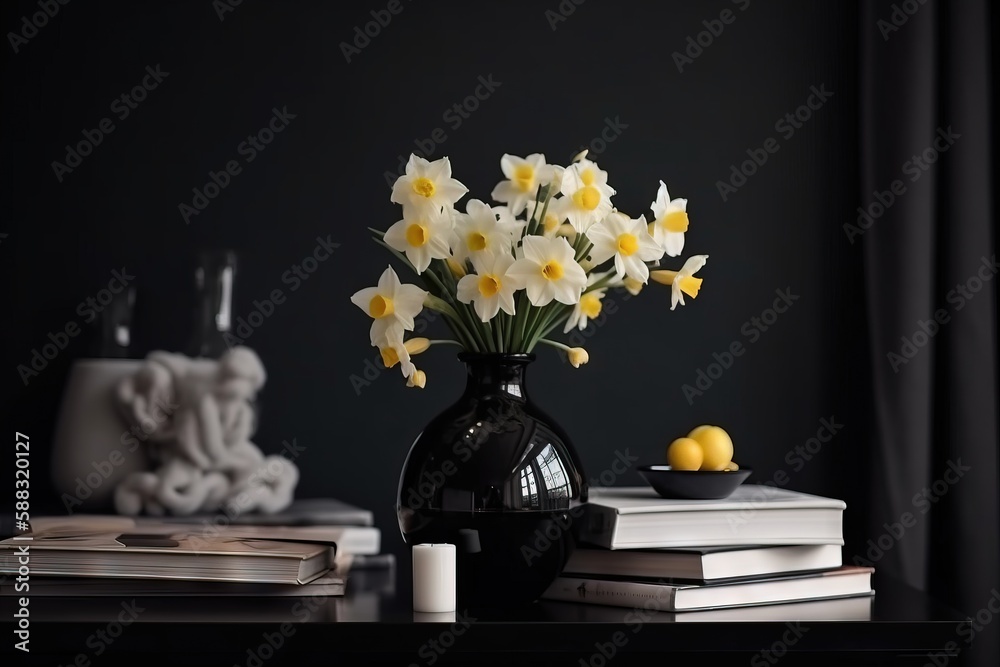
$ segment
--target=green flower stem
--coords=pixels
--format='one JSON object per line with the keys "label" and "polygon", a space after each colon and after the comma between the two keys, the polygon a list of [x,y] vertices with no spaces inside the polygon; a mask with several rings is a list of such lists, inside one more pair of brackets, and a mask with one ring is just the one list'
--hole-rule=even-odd
{"label": "green flower stem", "polygon": [[562,321],[573,311],[573,306],[566,306],[562,304],[558,304],[558,306],[551,309],[546,315],[544,319],[540,321],[532,334],[532,336],[529,340],[529,349],[533,349],[540,339],[551,331],[554,321]]}
{"label": "green flower stem", "polygon": [[542,198],[543,186],[539,185],[534,200],[534,204],[531,215],[526,226],[525,235],[534,235],[537,229],[538,219],[536,215],[539,209],[539,205]]}
{"label": "green flower stem", "polygon": [[[587,256],[593,248],[593,244],[588,241],[584,243],[579,243],[580,247],[577,251],[574,259],[578,262],[587,257]],[[578,242],[581,237],[586,238],[584,235],[578,235]]]}
{"label": "green flower stem", "polygon": [[440,345],[454,345],[465,348],[465,344],[455,340],[447,339],[435,339],[427,341],[429,346]]}
{"label": "green flower stem", "polygon": [[615,275],[613,271],[594,282],[594,284],[587,286],[584,290],[583,294],[599,289],[603,288],[609,285],[611,281],[615,279]]}
{"label": "green flower stem", "polygon": [[561,305],[557,302],[553,302],[543,307],[535,309],[531,316],[527,327],[526,348],[525,352],[529,352],[533,347],[539,331],[541,323],[549,317],[554,310],[558,310]]}
{"label": "green flower stem", "polygon": [[568,319],[572,312],[571,309],[563,312],[553,319],[544,327],[540,333],[540,337],[546,336],[556,327],[562,324],[566,320]]}
{"label": "green flower stem", "polygon": [[536,342],[545,344],[567,352],[570,352],[572,348],[560,342],[545,338],[541,338]]}

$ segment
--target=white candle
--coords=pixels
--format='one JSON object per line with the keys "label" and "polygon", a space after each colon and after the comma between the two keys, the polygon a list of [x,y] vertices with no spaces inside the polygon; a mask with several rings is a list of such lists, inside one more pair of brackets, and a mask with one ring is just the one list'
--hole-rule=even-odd
{"label": "white candle", "polygon": [[412,547],[413,583],[413,610],[417,612],[454,612],[456,607],[456,547],[451,544],[419,544]]}

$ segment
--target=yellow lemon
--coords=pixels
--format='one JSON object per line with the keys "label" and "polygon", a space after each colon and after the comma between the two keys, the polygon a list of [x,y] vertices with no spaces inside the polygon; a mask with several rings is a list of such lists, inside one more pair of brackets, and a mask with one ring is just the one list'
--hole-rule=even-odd
{"label": "yellow lemon", "polygon": [[739,465],[734,462],[730,461],[725,467],[724,470],[727,471],[738,471],[739,469]]}
{"label": "yellow lemon", "polygon": [[688,437],[695,440],[700,444],[703,451],[703,459],[700,470],[722,471],[732,462],[734,451],[733,443],[727,432],[718,426],[702,426],[693,430]]}
{"label": "yellow lemon", "polygon": [[699,442],[690,438],[683,437],[675,440],[668,446],[667,453],[667,461],[671,468],[678,470],[697,470],[702,466],[703,458],[703,454],[702,447]]}

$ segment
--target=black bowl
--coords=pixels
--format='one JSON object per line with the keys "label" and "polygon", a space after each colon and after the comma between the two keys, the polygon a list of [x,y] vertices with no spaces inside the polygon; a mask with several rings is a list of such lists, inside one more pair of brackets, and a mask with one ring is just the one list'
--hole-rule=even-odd
{"label": "black bowl", "polygon": [[744,468],[734,471],[710,471],[674,470],[668,465],[646,465],[637,469],[643,477],[661,497],[671,499],[720,499],[730,496],[751,474],[753,470]]}

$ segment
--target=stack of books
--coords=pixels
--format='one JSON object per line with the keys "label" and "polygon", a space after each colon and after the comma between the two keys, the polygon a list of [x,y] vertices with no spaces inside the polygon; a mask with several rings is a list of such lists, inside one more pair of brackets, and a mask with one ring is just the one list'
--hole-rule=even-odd
{"label": "stack of books", "polygon": [[764,485],[744,484],[727,498],[718,500],[674,500],[661,498],[650,487],[592,488],[579,531],[581,545],[574,551],[561,575],[545,593],[543,599],[677,612],[691,612],[763,605],[800,604],[809,601],[852,599],[828,607],[853,618],[870,613],[870,601],[873,569],[842,564],[844,501]]}
{"label": "stack of books", "polygon": [[[349,575],[363,570],[393,568],[394,556],[380,553],[381,537],[371,512],[334,499],[302,499],[279,514],[211,515],[180,517],[130,517],[111,515],[80,515],[32,517],[31,531],[0,542],[0,575],[18,573],[18,549],[30,549],[30,592],[34,595],[75,596],[131,595],[168,596],[219,596],[344,595]],[[7,577],[0,586],[1,595],[19,595],[14,577]]]}

